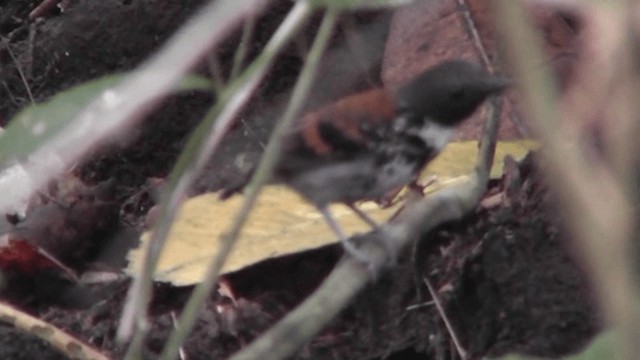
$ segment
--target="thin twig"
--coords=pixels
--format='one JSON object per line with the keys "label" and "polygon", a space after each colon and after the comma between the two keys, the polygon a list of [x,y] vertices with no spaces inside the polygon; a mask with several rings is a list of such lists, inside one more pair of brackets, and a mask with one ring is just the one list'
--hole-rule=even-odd
{"label": "thin twig", "polygon": [[[266,5],[264,1],[257,3],[251,0],[220,0],[211,2],[200,11],[184,28],[179,31],[163,50],[121,85],[112,90],[112,95],[109,102],[102,96],[82,112],[69,126],[69,131],[63,131],[46,146],[36,152],[36,156],[44,151],[51,151],[62,156],[67,162],[80,156],[98,141],[117,131],[125,131],[128,120],[146,111],[160,100],[171,88],[211,47],[222,41],[237,21],[248,14],[261,10]],[[135,326],[138,331],[147,327],[143,315],[150,292],[150,279],[159,251],[163,245],[162,241],[152,241],[145,255],[141,274],[135,278],[128,295],[128,301],[125,306],[118,331],[119,339],[129,339]],[[152,237],[161,238],[166,237],[171,221],[186,189],[195,175],[190,173],[183,183],[172,186],[174,196],[168,199],[161,211],[159,225]],[[44,163],[39,162],[30,166],[29,171],[37,175],[33,185],[39,187],[64,167],[55,168],[50,165],[46,168]],[[0,210],[7,205],[0,200]],[[180,163],[175,167],[184,168],[185,164]],[[113,98],[119,99],[115,105]],[[221,122],[218,126],[224,126],[225,122]]]}
{"label": "thin twig", "polygon": [[212,81],[213,88],[213,92],[217,94],[225,88],[226,82],[219,59],[217,53],[213,52],[207,56],[207,63],[211,77]]}
{"label": "thin twig", "polygon": [[462,360],[466,360],[468,357],[466,350],[463,348],[454,328],[451,323],[441,302],[437,293],[434,289],[432,285],[426,276],[423,277],[423,281],[429,291],[437,310],[445,325],[453,342],[458,354]]}
{"label": "thin twig", "polygon": [[472,41],[485,67],[493,72],[493,64],[491,63],[484,46],[476,25],[472,17],[467,4],[466,5],[466,0],[457,0],[459,10],[462,14],[464,18],[467,31],[469,32],[472,38]]}
{"label": "thin twig", "polygon": [[[204,120],[193,133],[169,177],[167,187],[170,193],[165,193],[156,227],[149,242],[150,245],[143,259],[142,271],[134,281],[128,295],[129,300],[125,306],[119,331],[119,337],[126,338],[136,316],[143,316],[151,286],[152,274],[178,208],[183,199],[186,192],[211,155],[219,146],[224,136],[232,125],[235,115],[253,92],[280,50],[299,26],[304,22],[308,13],[306,5],[302,4],[295,6],[262,53],[245,73],[235,81],[221,94],[215,107],[209,111]],[[141,317],[136,320],[143,323]],[[206,280],[201,286],[206,285]],[[141,325],[139,329],[145,328]]]}
{"label": "thin twig", "polygon": [[[183,360],[187,359],[185,351],[183,347],[184,346],[180,346],[178,352],[178,356],[179,360]],[[173,310],[170,315],[171,315],[171,319],[175,330],[176,327],[177,329],[178,323],[178,319],[176,314]]]}
{"label": "thin twig", "polygon": [[[179,177],[175,189],[186,189],[194,179],[193,174],[203,168],[211,154],[219,145],[237,112],[255,89],[280,50],[290,39],[301,25],[306,21],[312,10],[307,2],[297,2],[263,51],[247,70],[234,83],[238,86],[231,86],[221,97],[220,103],[225,105],[215,122],[211,122],[214,128],[207,140],[202,146],[202,151],[197,152],[198,156],[195,161],[184,158],[185,164],[191,164],[192,171]],[[242,219],[243,214],[239,217],[229,234],[222,239],[219,251],[208,267],[203,282],[197,286],[183,310],[178,327],[178,331],[172,333],[162,354],[160,359],[173,359],[179,346],[186,338],[196,320],[199,310],[212,289],[223,265],[230,252],[246,218]],[[168,233],[168,223],[158,240],[164,242]],[[244,204],[243,210],[247,212],[253,205],[250,200]],[[176,209],[171,209],[172,214],[166,218],[170,221],[175,215]],[[251,187],[247,194],[247,200],[251,199]],[[269,146],[265,152],[265,159],[270,152]],[[157,261],[158,253],[153,256],[153,262]],[[173,193],[172,197],[177,204],[178,200]],[[177,167],[184,162],[179,161]],[[260,173],[260,166],[256,174]]]}
{"label": "thin twig", "polygon": [[32,316],[4,303],[0,303],[0,318],[4,323],[9,323],[17,328],[40,338],[55,348],[74,359],[109,360],[109,358],[75,337],[52,325]]}
{"label": "thin twig", "polygon": [[257,20],[256,17],[250,17],[244,20],[242,36],[234,57],[232,66],[229,78],[233,79],[237,76],[241,69],[246,57],[252,38],[255,26]]}
{"label": "thin twig", "polygon": [[420,309],[425,307],[429,307],[434,305],[434,301],[428,301],[417,304],[408,306],[407,306],[405,310],[408,311],[412,311]]}
{"label": "thin twig", "polygon": [[4,36],[0,36],[1,41],[2,40],[3,44],[7,50],[7,51],[10,56],[15,67],[18,72],[29,98],[31,103],[35,105],[35,101],[32,93],[31,88],[28,83],[27,79],[22,69],[22,67],[19,61],[11,49],[10,45],[8,41]]}

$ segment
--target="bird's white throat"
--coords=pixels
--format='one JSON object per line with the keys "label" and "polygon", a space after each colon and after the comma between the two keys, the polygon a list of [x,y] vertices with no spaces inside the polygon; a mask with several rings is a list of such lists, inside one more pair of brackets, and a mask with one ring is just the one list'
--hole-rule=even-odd
{"label": "bird's white throat", "polygon": [[434,149],[438,151],[442,150],[446,146],[450,139],[453,133],[453,128],[449,126],[444,126],[434,122],[429,119],[425,119],[422,127],[414,134],[421,138],[424,142]]}

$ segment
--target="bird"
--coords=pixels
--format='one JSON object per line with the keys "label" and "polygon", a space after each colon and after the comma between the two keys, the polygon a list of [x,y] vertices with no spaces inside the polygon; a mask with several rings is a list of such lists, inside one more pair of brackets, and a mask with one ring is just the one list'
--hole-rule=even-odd
{"label": "bird", "polygon": [[301,116],[283,138],[281,155],[274,169],[272,182],[288,185],[317,208],[326,222],[341,242],[345,251],[359,260],[367,262],[367,257],[355,247],[329,210],[329,204],[343,203],[353,210],[357,216],[376,230],[381,228],[371,217],[357,207],[357,202],[380,199],[390,192],[416,181],[420,172],[448,143],[456,126],[463,122],[489,97],[502,91],[511,82],[506,77],[490,74],[479,65],[458,59],[445,61],[427,69],[396,89],[380,87],[349,95]]}

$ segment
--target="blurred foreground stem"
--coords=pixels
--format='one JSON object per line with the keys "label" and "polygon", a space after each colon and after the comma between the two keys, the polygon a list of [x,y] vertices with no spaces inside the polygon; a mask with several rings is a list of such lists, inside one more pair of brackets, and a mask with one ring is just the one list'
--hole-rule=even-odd
{"label": "blurred foreground stem", "polygon": [[[591,141],[579,143],[570,140],[586,137],[568,131],[564,124],[585,123],[576,113],[562,112],[564,119],[560,121],[559,103],[560,95],[549,70],[542,66],[545,62],[539,37],[533,28],[520,1],[508,0],[494,0],[494,8],[497,14],[499,33],[505,45],[507,55],[522,94],[529,126],[540,140],[543,165],[551,185],[559,199],[559,206],[575,240],[574,245],[589,271],[609,325],[621,329],[623,334],[618,349],[619,358],[634,359],[639,352],[638,333],[638,319],[636,308],[637,292],[631,266],[630,240],[635,229],[635,216],[627,186],[628,180],[620,177],[626,172],[616,172],[597,154]],[[606,118],[603,122],[607,126],[620,126]]]}
{"label": "blurred foreground stem", "polygon": [[[184,309],[176,330],[171,336],[160,358],[164,360],[170,360],[176,356],[180,344],[184,341],[195,322],[198,314],[204,302],[209,295],[218,277],[223,264],[233,248],[250,213],[256,202],[262,186],[267,182],[280,153],[282,139],[286,130],[290,128],[301,108],[311,86],[316,69],[329,41],[338,16],[338,12],[329,8],[325,13],[317,35],[304,66],[293,91],[291,100],[282,119],[278,123],[265,150],[263,158],[246,190],[245,199],[235,219],[231,229],[220,240],[220,249],[209,265],[203,281],[195,290]],[[311,9],[307,2],[296,2],[297,11],[300,15],[309,13]]]}

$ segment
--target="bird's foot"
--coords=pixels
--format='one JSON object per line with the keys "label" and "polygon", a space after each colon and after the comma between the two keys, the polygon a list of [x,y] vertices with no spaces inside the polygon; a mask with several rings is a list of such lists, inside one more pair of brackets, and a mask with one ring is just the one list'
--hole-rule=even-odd
{"label": "bird's foot", "polygon": [[[382,268],[394,266],[397,260],[397,249],[390,243],[386,233],[381,227],[369,233],[358,235],[353,238],[347,238],[341,239],[342,246],[346,253],[361,263],[365,265],[375,279]],[[372,248],[371,244],[365,244],[365,242],[374,242],[376,246]],[[382,258],[373,251],[379,251],[383,253]],[[365,251],[359,247],[368,246],[368,251]],[[360,246],[355,246],[360,243]]]}
{"label": "bird's foot", "polygon": [[[332,228],[340,240],[345,251],[348,254],[358,261],[366,265],[373,277],[386,265],[391,265],[395,263],[397,252],[395,248],[390,244],[385,231],[363,212],[352,205],[347,204],[360,216],[373,227],[374,231],[363,235],[359,235],[355,242],[346,236],[343,230],[330,213],[327,207],[320,207],[319,209],[328,225]],[[384,252],[384,256],[381,260],[375,253],[361,250],[355,243],[359,243],[374,240]]]}

